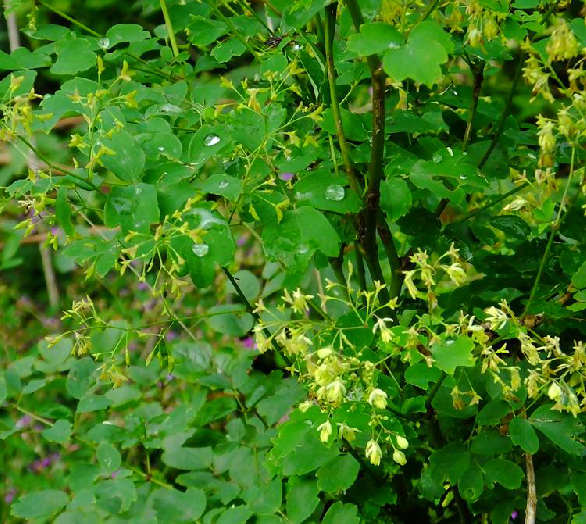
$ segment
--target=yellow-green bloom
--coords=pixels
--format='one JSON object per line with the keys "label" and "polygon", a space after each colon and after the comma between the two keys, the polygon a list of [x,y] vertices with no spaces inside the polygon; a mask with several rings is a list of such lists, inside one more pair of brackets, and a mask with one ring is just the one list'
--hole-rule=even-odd
{"label": "yellow-green bloom", "polygon": [[332,434],[332,427],[331,422],[327,421],[317,427],[317,429],[320,433],[320,440],[323,442],[327,442],[329,438]]}
{"label": "yellow-green bloom", "polygon": [[374,388],[369,394],[368,399],[369,404],[370,404],[378,409],[385,409],[387,405],[387,394],[382,390],[378,388]]}
{"label": "yellow-green bloom", "polygon": [[366,456],[370,461],[373,464],[377,466],[379,465],[382,457],[382,451],[379,445],[376,441],[371,439],[367,444],[365,452]]}

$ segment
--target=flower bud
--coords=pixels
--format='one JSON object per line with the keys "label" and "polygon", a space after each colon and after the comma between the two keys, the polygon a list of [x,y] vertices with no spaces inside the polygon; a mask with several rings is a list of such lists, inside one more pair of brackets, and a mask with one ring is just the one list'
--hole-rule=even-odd
{"label": "flower bud", "polygon": [[405,455],[402,451],[398,450],[394,450],[392,457],[395,462],[402,466],[406,464],[407,461]]}
{"label": "flower bud", "polygon": [[399,448],[403,449],[407,449],[409,447],[409,443],[407,439],[404,437],[400,435],[397,435],[396,438],[396,442]]}

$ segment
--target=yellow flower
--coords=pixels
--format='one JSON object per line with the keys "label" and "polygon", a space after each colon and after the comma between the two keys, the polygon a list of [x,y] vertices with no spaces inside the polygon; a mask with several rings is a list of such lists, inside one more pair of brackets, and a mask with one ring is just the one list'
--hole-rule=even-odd
{"label": "yellow flower", "polygon": [[326,395],[328,402],[336,404],[340,404],[344,398],[346,391],[346,387],[341,379],[338,378],[326,386]]}
{"label": "yellow flower", "polygon": [[308,300],[314,299],[314,295],[304,295],[299,288],[290,295],[288,291],[289,290],[285,290],[283,298],[284,302],[289,303],[292,307],[293,311],[299,314],[304,314],[308,308]]}
{"label": "yellow flower", "polygon": [[338,433],[340,437],[350,443],[354,441],[356,437],[354,432],[358,429],[350,427],[344,423],[338,423]]}
{"label": "yellow flower", "polygon": [[380,463],[382,457],[382,453],[381,449],[379,445],[376,441],[371,439],[367,444],[365,452],[366,457],[369,459],[372,464],[377,466],[381,464]]}
{"label": "yellow flower", "polygon": [[397,435],[396,437],[396,441],[399,448],[402,449],[406,449],[409,447],[409,443],[407,439],[404,437],[400,435]]}
{"label": "yellow flower", "polygon": [[326,422],[320,425],[317,429],[320,433],[320,440],[323,442],[327,442],[332,433],[332,427],[330,422],[326,420]]}
{"label": "yellow flower", "polygon": [[407,462],[405,455],[402,451],[395,449],[392,456],[393,460],[397,463],[402,466],[406,464]]}
{"label": "yellow flower", "polygon": [[385,409],[387,405],[387,394],[382,390],[378,388],[374,388],[370,393],[368,397],[368,402],[373,406],[378,409]]}

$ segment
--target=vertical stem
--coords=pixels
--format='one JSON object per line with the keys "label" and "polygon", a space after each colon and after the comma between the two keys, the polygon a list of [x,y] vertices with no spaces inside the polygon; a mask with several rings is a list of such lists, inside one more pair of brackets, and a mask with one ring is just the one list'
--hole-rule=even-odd
{"label": "vertical stem", "polygon": [[562,197],[559,206],[558,214],[554,222],[551,227],[551,231],[548,240],[538,271],[536,278],[531,290],[530,296],[523,312],[522,318],[527,315],[533,302],[546,265],[546,261],[549,255],[555,234],[558,232],[561,220],[564,203],[567,193],[574,172],[575,148],[574,146],[572,149],[570,165],[570,171]]}
{"label": "vertical stem", "polygon": [[167,7],[166,0],[160,0],[160,5],[163,15],[165,22],[166,27],[169,38],[173,52],[174,56],[177,57],[179,53],[174,30],[173,29],[171,20],[169,16]]}
{"label": "vertical stem", "polygon": [[473,93],[466,129],[463,140],[462,151],[465,152],[469,143],[474,118],[477,110],[480,92],[484,76],[485,63],[483,62],[479,65],[471,65],[471,69],[473,74]]}
{"label": "vertical stem", "polygon": [[525,516],[525,524],[535,524],[536,514],[536,506],[537,502],[536,491],[535,473],[531,454],[527,453],[525,455],[527,484],[527,502]]}
{"label": "vertical stem", "polygon": [[[44,247],[40,242],[39,247],[41,259],[50,306],[53,308],[57,307],[59,303],[59,292],[56,281],[57,282],[51,258],[50,247]],[[15,12],[11,12],[7,17],[7,26],[10,50],[12,52],[21,47],[17,20]],[[36,172],[39,170],[39,162],[34,150],[29,148],[26,155],[28,168]],[[4,0],[4,10],[8,13],[9,5],[9,0]],[[31,143],[34,147],[34,137],[31,137]]]}
{"label": "vertical stem", "polygon": [[489,147],[478,165],[478,169],[482,169],[492,153],[503,131],[506,118],[509,114],[512,104],[513,97],[520,79],[525,54],[522,52],[519,58],[515,74],[505,105]]}
{"label": "vertical stem", "polygon": [[337,2],[326,7],[325,34],[325,46],[326,64],[332,111],[336,127],[337,134],[343,162],[349,181],[351,188],[360,196],[360,190],[356,176],[351,161],[342,121],[337,93],[336,82],[336,76],[333,55],[333,45],[337,7]]}

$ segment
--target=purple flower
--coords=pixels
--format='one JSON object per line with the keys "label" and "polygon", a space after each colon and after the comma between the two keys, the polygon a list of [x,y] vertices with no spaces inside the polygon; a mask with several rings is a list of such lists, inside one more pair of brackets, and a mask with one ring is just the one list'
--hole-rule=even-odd
{"label": "purple flower", "polygon": [[172,381],[175,377],[175,375],[174,375],[170,373],[166,375],[166,379],[168,383],[169,382]]}
{"label": "purple flower", "polygon": [[51,465],[52,462],[50,457],[46,457],[40,460],[40,466],[43,468],[45,468]]}
{"label": "purple flower", "polygon": [[238,247],[242,247],[247,241],[248,239],[244,234],[237,239],[237,243]]}
{"label": "purple flower", "polygon": [[12,488],[8,490],[4,498],[5,502],[8,504],[12,503],[15,497],[17,492],[15,488]]}
{"label": "purple flower", "polygon": [[143,291],[148,290],[148,284],[145,282],[139,282],[137,288],[138,286],[138,290]]}
{"label": "purple flower", "polygon": [[511,519],[516,519],[518,515],[518,511],[516,510],[514,510],[511,515]]}
{"label": "purple flower", "polygon": [[29,426],[32,422],[32,418],[28,415],[24,415],[24,416],[18,419],[15,425],[16,429],[22,429]]}
{"label": "purple flower", "polygon": [[294,175],[293,173],[281,173],[279,176],[280,179],[284,181],[288,181],[292,179]]}
{"label": "purple flower", "polygon": [[165,337],[167,341],[172,341],[178,338],[178,334],[176,331],[170,330],[166,333]]}
{"label": "purple flower", "polygon": [[247,349],[251,350],[256,348],[256,344],[253,337],[249,336],[242,340],[241,339],[241,344]]}

